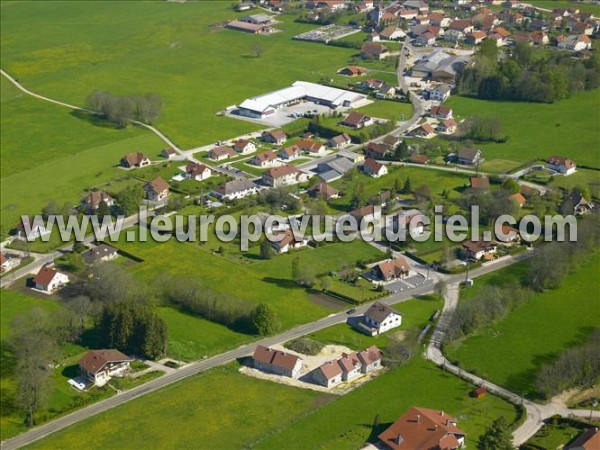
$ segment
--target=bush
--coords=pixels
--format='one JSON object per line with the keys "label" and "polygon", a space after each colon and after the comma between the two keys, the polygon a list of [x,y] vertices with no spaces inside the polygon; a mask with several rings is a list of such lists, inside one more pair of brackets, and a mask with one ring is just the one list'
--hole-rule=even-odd
{"label": "bush", "polygon": [[302,337],[288,342],[284,344],[285,347],[293,351],[303,354],[313,356],[318,354],[325,345],[309,338]]}

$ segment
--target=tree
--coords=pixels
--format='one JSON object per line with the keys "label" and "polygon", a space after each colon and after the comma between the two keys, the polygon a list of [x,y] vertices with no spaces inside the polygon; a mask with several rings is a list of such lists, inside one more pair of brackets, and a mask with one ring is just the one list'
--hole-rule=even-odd
{"label": "tree", "polygon": [[79,336],[84,332],[86,320],[94,313],[95,307],[88,297],[84,296],[77,296],[68,300],[66,303],[67,310],[69,311],[70,325],[73,331],[73,336]]}
{"label": "tree", "polygon": [[73,245],[73,252],[78,253],[82,253],[87,250],[87,248],[83,242],[79,241],[75,241]]}
{"label": "tree", "polygon": [[514,194],[520,192],[520,188],[521,189],[519,184],[515,179],[509,178],[503,183],[502,187],[507,191],[512,194]]}
{"label": "tree", "polygon": [[296,257],[292,260],[291,267],[291,271],[292,279],[296,281],[299,277],[300,273],[300,261],[298,257]]}
{"label": "tree", "polygon": [[329,288],[330,290],[332,284],[332,280],[331,277],[326,277],[328,276],[320,278],[320,284],[319,282],[322,291],[325,292],[329,291]]}
{"label": "tree", "polygon": [[400,177],[397,177],[394,182],[393,191],[397,194],[401,193],[402,189],[402,183]]}
{"label": "tree", "polygon": [[431,198],[431,190],[428,185],[424,184],[420,186],[414,191],[414,196],[416,201],[418,202],[429,201]]}
{"label": "tree", "polygon": [[271,259],[274,255],[274,251],[272,247],[270,242],[266,240],[264,240],[260,245],[260,254],[261,258],[266,259]]}
{"label": "tree", "polygon": [[9,339],[9,345],[16,358],[15,374],[17,387],[17,391],[14,404],[25,412],[27,425],[32,426],[36,424],[35,413],[44,406],[50,392],[52,372],[51,367],[53,359],[58,352],[57,336],[55,322],[50,314],[40,309],[35,308],[26,314],[15,318],[11,328],[14,332]]}
{"label": "tree", "polygon": [[262,336],[274,335],[280,328],[280,324],[275,311],[266,304],[262,303],[253,310],[250,315],[252,327],[256,333]]}
{"label": "tree", "polygon": [[61,211],[57,204],[54,200],[50,200],[42,209],[42,217],[47,220],[49,216],[53,215],[54,216],[60,215]]}
{"label": "tree", "polygon": [[404,185],[402,191],[403,194],[408,194],[412,192],[411,182],[409,177],[408,176],[404,183]]}
{"label": "tree", "polygon": [[396,147],[394,154],[394,158],[400,160],[402,160],[408,158],[409,154],[409,147],[406,141],[406,140],[401,141]]}
{"label": "tree", "polygon": [[125,216],[129,216],[137,213],[141,202],[145,195],[144,191],[142,187],[138,185],[134,185],[127,188],[116,196],[120,205]]}
{"label": "tree", "polygon": [[448,290],[448,285],[446,281],[441,280],[437,283],[436,284],[434,289],[436,294],[441,297],[443,297],[447,294]]}
{"label": "tree", "polygon": [[257,44],[252,47],[252,50],[254,54],[257,58],[260,58],[264,52],[264,50],[262,46]]}
{"label": "tree", "polygon": [[500,415],[479,439],[477,445],[478,450],[513,450],[512,437],[508,425],[504,417]]}

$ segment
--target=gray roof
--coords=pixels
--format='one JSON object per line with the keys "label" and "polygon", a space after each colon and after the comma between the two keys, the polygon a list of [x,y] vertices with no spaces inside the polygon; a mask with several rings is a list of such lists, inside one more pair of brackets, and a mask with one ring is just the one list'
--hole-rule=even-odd
{"label": "gray roof", "polygon": [[113,247],[109,246],[105,244],[101,244],[85,252],[84,256],[88,261],[92,263],[101,260],[101,258],[118,253],[117,249]]}
{"label": "gray roof", "polygon": [[331,169],[343,174],[350,170],[354,168],[354,163],[350,160],[343,157],[339,157],[325,164]]}
{"label": "gray roof", "polygon": [[464,148],[458,151],[458,158],[472,161],[477,155],[480,151],[479,149],[473,148]]}
{"label": "gray roof", "polygon": [[225,183],[215,190],[222,195],[227,195],[247,190],[248,189],[257,188],[256,184],[249,180],[243,179],[235,179],[237,180],[230,181]]}
{"label": "gray roof", "polygon": [[444,52],[445,51],[438,50],[426,56],[420,60],[414,65],[412,70],[416,72],[432,73],[433,72],[443,71],[455,74],[461,71],[468,62],[470,57],[459,55],[451,55]]}
{"label": "gray roof", "polygon": [[331,182],[339,179],[343,176],[340,173],[334,170],[329,170],[329,171],[318,174],[320,178],[327,182]]}

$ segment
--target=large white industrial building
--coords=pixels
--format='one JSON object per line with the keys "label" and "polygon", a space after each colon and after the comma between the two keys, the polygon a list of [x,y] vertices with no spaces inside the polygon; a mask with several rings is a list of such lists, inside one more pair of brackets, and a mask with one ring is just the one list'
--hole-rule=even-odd
{"label": "large white industrial building", "polygon": [[323,85],[301,81],[296,81],[289,87],[251,98],[247,99],[238,106],[238,113],[244,116],[262,119],[276,112],[276,110],[299,103],[302,101],[310,101],[335,108],[342,107],[353,107],[356,103],[366,99],[366,95],[361,94]]}

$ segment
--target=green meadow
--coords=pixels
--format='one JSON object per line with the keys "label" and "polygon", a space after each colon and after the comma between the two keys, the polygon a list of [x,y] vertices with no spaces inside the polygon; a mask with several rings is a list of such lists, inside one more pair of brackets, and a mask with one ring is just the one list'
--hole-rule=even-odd
{"label": "green meadow", "polygon": [[[489,326],[464,340],[447,346],[446,351],[450,360],[459,362],[462,367],[496,383],[506,387],[514,392],[532,395],[536,373],[543,364],[551,362],[561,353],[571,347],[583,343],[594,327],[599,327],[600,307],[598,296],[600,282],[598,275],[600,268],[600,253],[596,253],[594,257],[586,261],[576,272],[569,274],[558,289],[536,294],[526,303],[498,322]],[[498,285],[517,280],[523,276],[526,266],[521,263],[477,279],[476,289],[485,284]],[[493,354],[493,358],[481,357]]]}
{"label": "green meadow", "polygon": [[600,88],[592,91],[582,92],[568,99],[552,104],[503,101],[491,101],[453,96],[446,103],[453,108],[455,116],[458,120],[473,116],[498,118],[502,124],[503,133],[510,138],[507,143],[490,143],[476,144],[482,149],[486,161],[482,167],[486,171],[486,165],[498,166],[502,171],[535,159],[545,159],[554,155],[561,155],[572,159],[576,162],[600,169],[600,149],[597,144],[599,136],[598,123],[600,123]]}
{"label": "green meadow", "polygon": [[[296,80],[318,81],[325,76],[333,76],[337,70],[347,64],[356,50],[339,48],[314,43],[293,41],[291,37],[316,26],[293,22],[293,16],[280,16],[278,27],[282,32],[267,36],[251,35],[219,27],[226,21],[245,15],[233,11],[228,2],[194,2],[182,3],[160,2],[56,2],[15,2],[2,4],[2,67],[21,81],[27,87],[51,97],[81,105],[92,91],[103,90],[119,94],[154,92],[162,96],[164,104],[161,116],[155,124],[181,147],[189,148],[236,136],[261,128],[257,124],[216,116],[217,112],[246,98],[286,86]],[[263,53],[258,58],[253,50],[258,45]]]}

